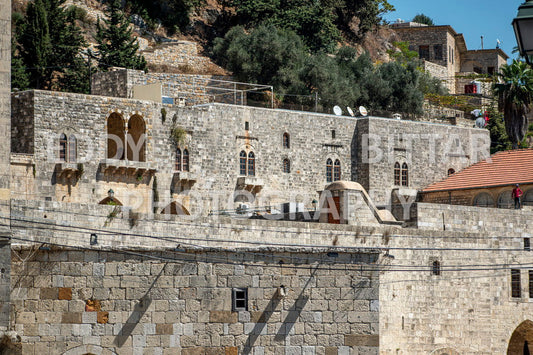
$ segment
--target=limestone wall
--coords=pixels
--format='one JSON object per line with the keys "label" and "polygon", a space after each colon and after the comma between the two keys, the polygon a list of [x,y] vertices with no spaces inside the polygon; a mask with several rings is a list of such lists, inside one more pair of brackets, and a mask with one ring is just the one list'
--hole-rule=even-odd
{"label": "limestone wall", "polygon": [[209,67],[213,65],[210,60],[206,57],[199,56],[196,42],[180,41],[175,43],[163,44],[152,49],[143,51],[142,53],[146,60],[151,64],[169,66],[192,72],[205,72]]}

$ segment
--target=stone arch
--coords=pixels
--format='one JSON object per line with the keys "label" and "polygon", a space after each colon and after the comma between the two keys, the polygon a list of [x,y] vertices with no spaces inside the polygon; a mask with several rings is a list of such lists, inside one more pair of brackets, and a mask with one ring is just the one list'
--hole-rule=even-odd
{"label": "stone arch", "polygon": [[107,159],[118,159],[122,160],[125,159],[124,153],[126,145],[125,136],[125,122],[123,118],[119,113],[114,112],[109,115],[107,122]]}
{"label": "stone arch", "polygon": [[144,120],[139,114],[135,114],[128,119],[127,148],[127,159],[133,161],[145,161],[146,137],[146,125]]}
{"label": "stone arch", "polygon": [[119,200],[114,197],[106,197],[97,204],[104,205],[117,205],[121,206],[123,205]]}
{"label": "stone arch", "polygon": [[63,353],[63,355],[100,355],[106,350],[106,354],[116,355],[116,353],[110,349],[105,349],[100,346],[96,345],[80,345],[80,346],[70,349]]}
{"label": "stone arch", "polygon": [[494,207],[494,200],[492,196],[487,192],[481,192],[474,197],[472,204],[473,206],[482,207]]}
{"label": "stone arch", "polygon": [[161,214],[182,215],[190,215],[190,212],[184,206],[179,203],[175,201],[173,201],[168,205],[164,208],[162,209]]}
{"label": "stone arch", "polygon": [[530,189],[525,191],[525,192],[522,199],[522,205],[529,206],[533,206],[533,188]]}
{"label": "stone arch", "polygon": [[510,338],[507,353],[507,355],[528,355],[533,353],[533,334],[533,322],[530,320],[525,320],[514,330]]}
{"label": "stone arch", "polygon": [[510,190],[506,190],[502,192],[501,192],[498,198],[498,208],[505,208],[509,209],[514,208],[514,200],[512,196],[512,191]]}

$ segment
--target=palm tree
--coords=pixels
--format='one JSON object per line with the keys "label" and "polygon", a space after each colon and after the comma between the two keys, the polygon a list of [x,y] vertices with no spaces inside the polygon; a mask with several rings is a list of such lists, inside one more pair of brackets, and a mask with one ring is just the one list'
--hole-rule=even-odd
{"label": "palm tree", "polygon": [[495,92],[499,97],[500,103],[500,107],[503,111],[506,131],[512,143],[514,149],[518,148],[518,143],[522,141],[525,135],[527,128],[527,119],[526,114],[530,111],[530,107],[533,97],[533,70],[524,62],[514,59],[511,65],[503,65],[498,75],[503,83],[494,85]]}

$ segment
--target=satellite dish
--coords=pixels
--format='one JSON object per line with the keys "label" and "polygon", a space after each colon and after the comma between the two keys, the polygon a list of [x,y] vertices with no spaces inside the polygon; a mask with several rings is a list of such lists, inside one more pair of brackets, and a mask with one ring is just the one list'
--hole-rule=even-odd
{"label": "satellite dish", "polygon": [[352,116],[354,116],[354,113],[352,109],[348,106],[347,109],[348,113]]}
{"label": "satellite dish", "polygon": [[364,106],[360,106],[359,109],[359,111],[362,116],[366,116],[368,115],[368,111],[367,110]]}
{"label": "satellite dish", "polygon": [[400,120],[401,118],[401,114],[397,113],[394,113],[392,116],[393,120],[394,119]]}
{"label": "satellite dish", "polygon": [[338,116],[342,115],[342,109],[337,105],[336,104],[333,108],[333,110],[334,114]]}

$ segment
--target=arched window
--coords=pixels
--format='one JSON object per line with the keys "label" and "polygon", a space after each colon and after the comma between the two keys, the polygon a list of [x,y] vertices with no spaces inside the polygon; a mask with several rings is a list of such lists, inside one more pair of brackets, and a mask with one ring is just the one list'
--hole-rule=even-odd
{"label": "arched window", "polygon": [[401,172],[402,180],[401,185],[404,186],[408,186],[409,184],[409,180],[408,167],[406,163],[403,163],[402,166]]}
{"label": "arched window", "polygon": [[288,133],[284,133],[283,136],[283,147],[286,148],[290,148],[290,137]]}
{"label": "arched window", "polygon": [[182,169],[182,158],[181,149],[179,148],[178,147],[176,151],[175,164],[175,170],[177,171],[181,171]]}
{"label": "arched window", "polygon": [[483,192],[479,194],[474,198],[473,206],[482,207],[494,207],[494,201],[492,197],[489,193]]}
{"label": "arched window", "polygon": [[333,180],[332,172],[333,168],[333,164],[332,160],[328,158],[326,164],[326,179],[328,183],[332,182]]}
{"label": "arched window", "polygon": [[438,260],[434,260],[432,266],[432,274],[435,275],[440,275],[441,273],[441,266],[439,261]]}
{"label": "arched window", "polygon": [[70,135],[68,142],[68,162],[73,163],[75,163],[77,158],[77,140],[75,136],[74,135]]}
{"label": "arched window", "polygon": [[183,152],[183,158],[182,167],[183,171],[189,171],[189,153],[187,149],[184,149]]}
{"label": "arched window", "polygon": [[283,162],[283,172],[286,173],[290,173],[290,160],[288,159],[284,159]]}
{"label": "arched window", "polygon": [[247,169],[247,155],[245,151],[241,151],[239,157],[240,155],[240,175],[246,175]]}
{"label": "arched window", "polygon": [[514,200],[512,196],[512,192],[513,191],[509,190],[501,193],[498,198],[498,208],[505,208],[509,209],[514,208]]}
{"label": "arched window", "polygon": [[129,119],[128,124],[127,155],[127,160],[138,161],[145,161],[145,151],[146,141],[145,128],[146,128],[144,120],[138,115],[134,115]]}
{"label": "arched window", "polygon": [[522,201],[522,205],[531,206],[533,206],[533,189],[528,189],[523,196]]}
{"label": "arched window", "polygon": [[125,144],[125,126],[123,118],[118,113],[114,113],[109,116],[107,124],[107,159],[118,159],[123,160],[125,157],[124,153],[126,145]]}
{"label": "arched window", "polygon": [[450,176],[454,174],[455,174],[455,170],[453,168],[449,168],[451,169],[448,169],[447,175]]}
{"label": "arched window", "polygon": [[399,186],[401,182],[401,171],[399,162],[396,162],[394,166],[394,184],[395,186]]}
{"label": "arched window", "polygon": [[59,160],[64,162],[66,161],[67,151],[67,137],[65,134],[61,134],[60,136],[59,145]]}
{"label": "arched window", "polygon": [[341,167],[340,160],[336,159],[334,165],[334,181],[340,181],[341,179]]}
{"label": "arched window", "polygon": [[250,152],[248,155],[248,169],[247,174],[250,176],[255,176],[255,156],[253,152]]}

